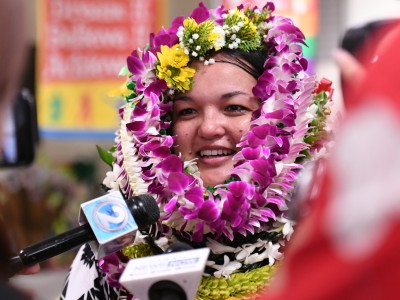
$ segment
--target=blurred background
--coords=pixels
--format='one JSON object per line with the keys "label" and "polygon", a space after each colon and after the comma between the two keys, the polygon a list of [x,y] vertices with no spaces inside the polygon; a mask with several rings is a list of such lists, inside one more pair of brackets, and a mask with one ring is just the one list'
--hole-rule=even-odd
{"label": "blurred background", "polygon": [[[29,109],[35,113],[38,127],[28,125],[36,141],[36,154],[32,162],[28,161],[26,166],[11,167],[6,165],[0,169],[0,207],[6,218],[7,230],[12,239],[15,251],[76,226],[80,203],[104,194],[100,185],[108,168],[97,155],[96,145],[108,150],[113,144],[114,133],[118,126],[118,108],[122,103],[112,96],[124,79],[118,77],[119,70],[124,66],[126,58],[133,49],[146,46],[150,32],[158,31],[161,26],[169,27],[171,20],[178,15],[187,16],[197,5],[198,1],[190,0],[26,0],[27,24],[29,40],[29,54],[19,97],[29,103]],[[334,98],[337,103],[337,111],[341,109],[342,95],[338,70],[332,59],[332,51],[340,45],[344,35],[349,29],[361,26],[372,21],[393,19],[400,17],[400,1],[390,0],[352,0],[276,0],[276,13],[292,18],[306,36],[308,47],[304,49],[305,56],[311,61],[310,72],[316,72],[318,78],[326,77],[332,80],[335,91]],[[42,271],[34,276],[14,276],[12,283],[30,293],[36,299],[55,299],[60,290],[75,252],[71,251],[41,264]],[[216,7],[222,3],[230,8],[241,1],[203,0],[207,7]],[[265,1],[247,1],[263,6]]]}

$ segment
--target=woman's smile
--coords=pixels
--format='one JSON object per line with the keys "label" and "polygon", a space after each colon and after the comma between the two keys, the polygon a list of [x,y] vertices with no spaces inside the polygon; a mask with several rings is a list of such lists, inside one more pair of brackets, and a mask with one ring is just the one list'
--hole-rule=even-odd
{"label": "woman's smile", "polygon": [[212,165],[215,167],[218,165],[222,165],[228,163],[232,160],[233,156],[237,151],[230,149],[225,148],[221,148],[215,147],[217,148],[210,148],[201,150],[196,153],[198,157],[198,164],[199,168],[203,169],[204,168],[200,165]]}

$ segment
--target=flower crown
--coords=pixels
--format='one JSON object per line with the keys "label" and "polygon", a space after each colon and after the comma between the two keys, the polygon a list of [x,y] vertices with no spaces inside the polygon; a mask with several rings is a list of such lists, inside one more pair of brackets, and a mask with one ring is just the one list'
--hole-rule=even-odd
{"label": "flower crown", "polygon": [[[202,2],[186,19],[179,17],[173,20],[170,28],[151,35],[149,45],[142,51],[134,50],[127,60],[127,66],[121,71],[129,77],[120,90],[127,103],[120,109],[121,125],[116,136],[116,146],[110,152],[100,151],[102,156],[112,166],[113,171],[107,173],[104,183],[110,190],[120,190],[128,197],[138,194],[149,193],[155,195],[160,209],[162,226],[159,243],[165,236],[168,241],[183,239],[196,245],[209,246],[212,252],[208,266],[208,273],[218,277],[228,278],[239,270],[248,270],[267,265],[272,266],[281,256],[279,249],[292,232],[291,223],[286,216],[287,210],[303,160],[312,158],[322,146],[326,133],[326,118],[329,113],[329,101],[332,91],[328,80],[318,84],[314,77],[306,73],[307,61],[302,55],[303,34],[290,19],[279,16],[271,16],[275,6],[269,2],[262,9],[240,6],[226,11],[223,6],[208,10]],[[233,158],[235,164],[228,181],[212,188],[204,188],[195,161],[184,161],[179,154],[170,153],[176,137],[167,134],[171,124],[167,117],[174,107],[170,94],[191,90],[195,70],[189,66],[192,61],[203,61],[205,65],[215,63],[210,53],[217,53],[223,49],[239,49],[246,52],[264,50],[268,53],[263,72],[252,91],[260,101],[260,109],[253,114],[250,131],[243,136],[239,145],[241,150]]]}

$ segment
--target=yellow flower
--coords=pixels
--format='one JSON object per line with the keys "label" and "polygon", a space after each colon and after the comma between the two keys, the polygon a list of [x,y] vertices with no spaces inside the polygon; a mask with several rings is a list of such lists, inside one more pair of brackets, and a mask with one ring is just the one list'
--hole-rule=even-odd
{"label": "yellow flower", "polygon": [[198,25],[196,21],[192,18],[188,18],[186,19],[185,19],[183,23],[185,30],[188,30],[192,32],[196,32],[198,27]]}
{"label": "yellow flower", "polygon": [[247,34],[250,36],[255,35],[257,32],[257,28],[255,24],[241,11],[236,8],[235,7],[233,15],[235,19],[236,18],[242,21],[244,24],[243,28],[246,30],[246,34]]}
{"label": "yellow flower", "polygon": [[111,97],[117,97],[121,96],[124,98],[132,94],[132,92],[127,86],[127,81],[129,80],[127,80],[118,88],[116,88],[110,91],[108,94]]}
{"label": "yellow flower", "polygon": [[157,54],[159,61],[159,65],[157,66],[158,76],[160,79],[164,79],[166,82],[168,87],[174,87],[182,92],[190,90],[192,82],[191,77],[192,79],[196,71],[192,68],[186,66],[189,62],[189,56],[183,52],[185,51],[178,43],[170,48],[167,46],[161,46],[161,52],[158,52]]}
{"label": "yellow flower", "polygon": [[127,80],[125,83],[120,86],[120,90],[121,94],[124,98],[127,96],[131,95],[132,93],[132,92],[129,88],[128,90],[127,84]]}

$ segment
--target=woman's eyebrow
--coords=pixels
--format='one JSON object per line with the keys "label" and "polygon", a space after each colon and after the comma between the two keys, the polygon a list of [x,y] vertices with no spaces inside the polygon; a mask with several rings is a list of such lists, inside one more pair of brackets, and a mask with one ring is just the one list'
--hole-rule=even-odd
{"label": "woman's eyebrow", "polygon": [[226,93],[222,95],[221,94],[221,99],[228,99],[238,95],[252,96],[254,95],[249,95],[248,93],[241,91],[231,91],[233,92]]}
{"label": "woman's eyebrow", "polygon": [[178,95],[174,97],[173,96],[173,101],[180,101],[178,100],[187,101],[192,99],[192,98],[186,95]]}
{"label": "woman's eyebrow", "polygon": [[[226,100],[238,95],[252,96],[254,96],[242,91],[233,91],[221,95],[219,99]],[[193,99],[193,98],[187,95],[181,94],[183,95],[178,95],[172,99],[174,100],[172,101],[188,101]]]}

